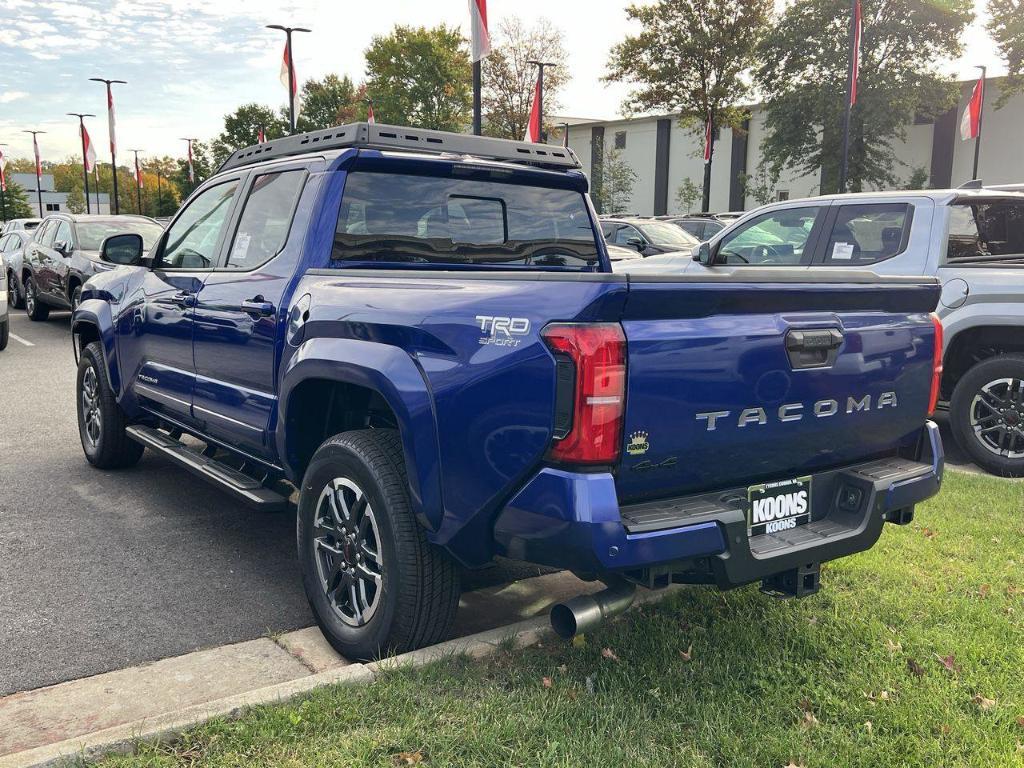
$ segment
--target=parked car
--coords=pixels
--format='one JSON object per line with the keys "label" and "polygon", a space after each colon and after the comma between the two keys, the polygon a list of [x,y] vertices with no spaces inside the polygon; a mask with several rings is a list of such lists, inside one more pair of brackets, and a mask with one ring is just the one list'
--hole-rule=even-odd
{"label": "parked car", "polygon": [[100,246],[106,237],[119,233],[134,232],[142,236],[144,244],[149,248],[163,232],[163,227],[147,217],[127,215],[114,216],[102,215],[80,215],[59,213],[47,217],[35,232],[32,241],[25,246],[22,270],[22,287],[26,312],[32,320],[45,320],[52,309],[73,309],[78,304],[82,285],[95,273],[113,268],[98,258]]}
{"label": "parked car", "polygon": [[9,308],[22,308],[24,294],[20,278],[23,273],[23,264],[24,248],[32,239],[31,232],[23,230],[14,230],[8,234],[0,235],[0,253],[4,258],[6,266],[5,270]]}
{"label": "parked car", "polygon": [[30,232],[34,230],[38,227],[42,220],[37,218],[22,218],[20,219],[11,219],[4,223],[2,230],[0,230],[0,235],[5,235],[11,232]]}
{"label": "parked car", "polygon": [[941,384],[941,402],[948,408],[951,427],[958,443],[980,467],[999,475],[1024,477],[1024,193],[983,188],[937,191],[849,194],[777,203],[762,208],[715,236],[695,261],[675,264],[622,265],[619,270],[646,274],[653,270],[699,275],[728,273],[747,266],[864,269],[877,273],[937,276],[944,287],[938,312],[945,330],[945,369]]}
{"label": "parked car", "polygon": [[612,244],[633,249],[645,257],[674,251],[689,250],[700,241],[674,225],[653,219],[634,217],[619,217],[600,219],[600,227],[607,241]]}
{"label": "parked car", "polygon": [[[691,279],[614,275],[575,154],[556,147],[360,122],[239,149],[193,193],[149,253],[137,233],[108,237],[99,258],[132,267],[93,275],[73,316],[78,426],[86,459],[102,470],[131,466],[147,447],[255,507],[284,510],[292,488],[298,489],[297,544],[303,584],[315,617],[331,644],[348,658],[364,659],[444,640],[459,602],[459,567],[482,567],[498,555],[564,569],[608,583],[607,591],[556,605],[550,619],[565,637],[629,606],[636,584],[658,589],[674,582],[715,584],[723,589],[754,582],[779,595],[804,596],[819,589],[819,563],[869,548],[886,522],[909,523],[916,503],[938,492],[944,465],[938,430],[929,420],[940,369],[938,323],[930,314],[941,292],[934,277],[877,277],[860,272],[791,270],[766,278],[760,271]],[[180,440],[184,434],[207,444],[204,451]]]}
{"label": "parked car", "polygon": [[4,254],[0,251],[0,351],[4,350],[7,346],[9,342],[9,331],[10,333],[8,298],[8,287],[7,283],[9,279]]}
{"label": "parked car", "polygon": [[690,215],[681,217],[671,217],[664,220],[681,228],[699,241],[709,240],[713,235],[725,228],[727,222],[711,215]]}

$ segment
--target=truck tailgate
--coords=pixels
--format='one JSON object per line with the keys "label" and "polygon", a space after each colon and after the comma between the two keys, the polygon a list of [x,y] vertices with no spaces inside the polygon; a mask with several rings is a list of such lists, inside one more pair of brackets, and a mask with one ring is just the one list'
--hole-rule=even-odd
{"label": "truck tailgate", "polygon": [[929,315],[938,301],[939,285],[933,278],[880,277],[867,272],[762,268],[734,271],[730,276],[632,276],[622,319],[628,353],[624,448],[616,482],[621,502],[660,498],[743,484],[786,480],[809,472],[896,453],[917,439],[927,415],[933,364],[935,332]]}

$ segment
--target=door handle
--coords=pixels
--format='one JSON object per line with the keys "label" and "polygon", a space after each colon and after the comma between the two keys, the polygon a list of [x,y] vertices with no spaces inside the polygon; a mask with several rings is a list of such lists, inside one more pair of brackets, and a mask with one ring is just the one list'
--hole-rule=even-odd
{"label": "door handle", "polygon": [[270,302],[264,300],[260,295],[252,299],[246,300],[241,302],[240,307],[243,312],[264,317],[272,315],[275,310],[274,305]]}
{"label": "door handle", "polygon": [[187,291],[180,291],[172,296],[170,300],[172,304],[184,308],[191,308],[196,306],[196,295]]}

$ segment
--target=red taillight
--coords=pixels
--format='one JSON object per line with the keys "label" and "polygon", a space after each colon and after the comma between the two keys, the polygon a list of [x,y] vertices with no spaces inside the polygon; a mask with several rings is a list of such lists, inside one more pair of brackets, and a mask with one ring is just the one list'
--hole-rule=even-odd
{"label": "red taillight", "polygon": [[933,415],[936,409],[940,392],[941,381],[943,369],[942,355],[943,345],[943,330],[940,319],[937,314],[931,312],[930,316],[934,327],[934,338],[935,344],[933,358],[933,371],[928,412],[929,416]]}
{"label": "red taillight", "polygon": [[570,359],[576,372],[572,393],[571,426],[566,434],[552,443],[547,456],[554,461],[578,464],[612,464],[619,456],[624,411],[626,352],[625,338],[621,326],[615,323],[591,324],[552,324],[543,329],[542,336],[555,355]]}

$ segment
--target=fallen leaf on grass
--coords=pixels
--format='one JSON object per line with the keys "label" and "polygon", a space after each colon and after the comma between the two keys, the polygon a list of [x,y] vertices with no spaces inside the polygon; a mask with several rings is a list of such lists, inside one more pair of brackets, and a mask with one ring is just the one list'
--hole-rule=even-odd
{"label": "fallen leaf on grass", "polygon": [[981,585],[978,591],[978,596],[984,599],[988,597],[990,593],[991,589],[991,585],[986,583]]}
{"label": "fallen leaf on grass", "polygon": [[809,729],[817,725],[819,721],[811,711],[805,711],[800,721],[801,728]]}
{"label": "fallen leaf on grass", "polygon": [[606,647],[602,649],[601,654],[603,658],[615,661],[619,661],[619,659],[611,648]]}
{"label": "fallen leaf on grass", "polygon": [[890,638],[886,638],[886,645],[887,649],[891,655],[894,655],[895,653],[902,652],[902,646],[900,642],[895,642]]}
{"label": "fallen leaf on grass", "polygon": [[680,656],[684,662],[690,662],[692,659],[692,643],[686,651],[679,651]]}
{"label": "fallen leaf on grass", "polygon": [[873,692],[867,692],[864,694],[867,699],[873,702],[880,701],[888,701],[891,696],[890,692],[886,690],[880,690],[877,695]]}
{"label": "fallen leaf on grass", "polygon": [[422,763],[424,758],[421,752],[404,752],[396,754],[393,757],[396,765],[416,765]]}
{"label": "fallen leaf on grass", "polygon": [[865,729],[869,736],[870,735],[871,735],[873,731],[873,725],[871,721],[869,720],[870,721],[865,721],[864,725]]}
{"label": "fallen leaf on grass", "polygon": [[551,688],[553,685],[553,680],[549,677],[546,676],[542,678],[542,684],[544,688]]}
{"label": "fallen leaf on grass", "polygon": [[916,661],[912,658],[907,658],[907,666],[909,670],[915,677],[920,678],[924,676],[925,672],[924,668]]}
{"label": "fallen leaf on grass", "polygon": [[953,654],[942,656],[935,654],[936,657],[947,671],[957,673],[960,671],[960,667],[955,662],[955,658]]}
{"label": "fallen leaf on grass", "polygon": [[922,531],[923,535],[928,539],[934,538],[937,534],[937,532],[929,528],[925,527]]}
{"label": "fallen leaf on grass", "polygon": [[996,701],[992,699],[987,698],[981,694],[976,694],[972,699],[973,703],[978,706],[980,710],[986,711],[992,708],[996,705]]}
{"label": "fallen leaf on grass", "polygon": [[1020,716],[1016,718],[1016,722],[1020,727],[1024,728],[1024,716]]}
{"label": "fallen leaf on grass", "polygon": [[791,760],[786,766],[783,766],[783,768],[806,768],[806,766],[802,763],[799,764],[795,763]]}

